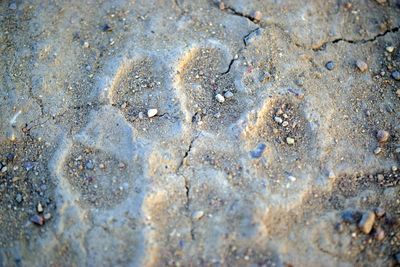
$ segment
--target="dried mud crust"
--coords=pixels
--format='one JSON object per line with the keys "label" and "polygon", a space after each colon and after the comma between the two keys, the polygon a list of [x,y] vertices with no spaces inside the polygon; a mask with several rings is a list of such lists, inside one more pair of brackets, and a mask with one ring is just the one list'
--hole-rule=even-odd
{"label": "dried mud crust", "polygon": [[84,146],[80,144],[75,144],[69,153],[69,155],[64,164],[64,175],[71,185],[74,191],[78,193],[79,197],[79,203],[84,206],[89,206],[106,208],[110,208],[116,205],[125,199],[132,192],[140,193],[140,189],[138,186],[139,179],[136,175],[139,171],[134,169],[126,162],[117,160],[114,156],[108,154],[100,150]]}
{"label": "dried mud crust", "polygon": [[[47,162],[51,153],[51,147],[43,141],[26,135],[22,140],[14,141],[6,141],[0,144],[0,165],[1,169],[0,174],[0,229],[0,247],[9,247],[10,243],[23,239],[27,240],[40,234],[40,230],[32,225],[31,219],[34,217],[39,219],[33,221],[43,220],[45,229],[52,220],[44,222],[44,214],[55,215],[55,196],[54,194],[55,182],[48,169]],[[37,209],[40,203],[41,209]]]}
{"label": "dried mud crust", "polygon": [[[242,115],[245,103],[244,94],[238,91],[234,83],[233,77],[229,70],[231,66],[229,62],[225,57],[223,51],[219,48],[194,48],[186,54],[187,59],[182,59],[183,63],[178,72],[178,76],[181,80],[181,89],[187,100],[186,107],[192,117],[192,123],[202,129],[218,130],[221,126],[226,126],[236,121]],[[224,102],[219,102],[216,98],[217,94],[224,96]],[[233,93],[230,97],[226,97],[227,92]]]}

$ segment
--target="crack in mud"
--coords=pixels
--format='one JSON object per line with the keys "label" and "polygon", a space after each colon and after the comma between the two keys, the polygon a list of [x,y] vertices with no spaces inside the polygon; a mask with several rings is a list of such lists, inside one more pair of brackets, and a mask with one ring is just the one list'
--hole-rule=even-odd
{"label": "crack in mud", "polygon": [[247,46],[248,45],[246,39],[252,34],[260,29],[260,27],[258,27],[252,30],[248,33],[242,38],[244,45],[244,47],[238,50],[238,51],[231,60],[226,71],[222,73],[219,74],[221,75],[225,75],[229,73],[233,64],[239,57],[239,56]]}
{"label": "crack in mud", "polygon": [[378,38],[383,37],[389,33],[395,33],[399,31],[400,27],[394,27],[376,35],[371,38],[365,39],[354,40],[343,38],[338,38],[331,41],[329,41],[325,42],[318,47],[316,48],[312,48],[313,51],[320,51],[324,49],[328,44],[335,44],[341,42],[346,42],[352,44],[364,44],[369,42],[373,42],[377,40]]}
{"label": "crack in mud", "polygon": [[[343,38],[338,38],[330,41],[326,41],[317,47],[309,47],[298,43],[294,41],[292,36],[281,26],[277,24],[271,24],[267,25],[258,20],[253,16],[238,11],[234,8],[230,6],[225,5],[223,9],[219,8],[222,12],[226,11],[230,14],[248,19],[252,23],[259,25],[259,27],[248,34],[243,39],[245,46],[247,46],[245,39],[247,37],[254,32],[261,28],[264,29],[269,26],[275,26],[277,27],[287,34],[292,43],[293,43],[298,47],[306,50],[319,51],[323,50],[328,44],[335,44],[341,42],[346,42],[352,44],[363,44],[376,41],[378,38],[383,37],[389,33],[395,33],[400,30],[400,26],[396,26],[376,35],[371,38],[354,40],[350,39]],[[231,66],[235,60],[233,58],[230,63],[227,71],[221,74],[227,74],[230,70]],[[220,3],[219,1],[216,3]]]}
{"label": "crack in mud", "polygon": [[198,134],[194,136],[189,144],[188,149],[186,150],[184,155],[177,168],[176,173],[178,173],[180,169],[183,165],[185,160],[188,156],[193,146],[193,144],[195,141],[200,135],[201,134]]}

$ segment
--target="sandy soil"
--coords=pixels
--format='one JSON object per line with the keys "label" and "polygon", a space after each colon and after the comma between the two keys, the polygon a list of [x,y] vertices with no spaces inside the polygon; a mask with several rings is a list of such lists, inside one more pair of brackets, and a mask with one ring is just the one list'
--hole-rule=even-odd
{"label": "sandy soil", "polygon": [[0,1],[0,266],[400,266],[400,0],[263,0],[206,0],[28,1]]}

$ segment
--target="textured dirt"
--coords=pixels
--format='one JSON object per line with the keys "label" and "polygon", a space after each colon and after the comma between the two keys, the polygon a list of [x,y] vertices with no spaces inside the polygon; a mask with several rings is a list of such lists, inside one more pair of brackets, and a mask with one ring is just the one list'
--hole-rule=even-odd
{"label": "textured dirt", "polygon": [[[105,1],[0,1],[0,266],[400,266],[400,62],[400,0],[318,0],[300,1],[258,0],[194,1],[179,0]],[[377,136],[380,129],[387,132],[387,139]],[[367,69],[357,67],[357,61],[367,63]],[[158,109],[154,116],[147,116],[150,109]]]}

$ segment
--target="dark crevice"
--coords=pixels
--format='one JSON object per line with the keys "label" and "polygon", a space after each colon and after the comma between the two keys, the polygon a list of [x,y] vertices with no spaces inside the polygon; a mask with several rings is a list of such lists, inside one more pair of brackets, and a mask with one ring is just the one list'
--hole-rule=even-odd
{"label": "dark crevice", "polygon": [[236,10],[232,7],[230,6],[226,6],[226,4],[223,10],[227,10],[230,13],[234,15],[242,17],[247,19],[256,24],[260,23],[259,22],[256,18],[248,14],[243,13]]}
{"label": "dark crevice", "polygon": [[257,28],[251,31],[246,35],[243,37],[243,42],[246,48],[247,44],[248,46],[247,39],[248,37],[259,30],[260,30],[260,27],[257,27]]}
{"label": "dark crevice", "polygon": [[[184,175],[182,175],[182,176],[184,180],[185,194],[186,200],[185,207],[188,215],[190,219],[190,230],[191,240],[195,240],[194,230],[193,225],[193,221],[191,217],[190,210],[190,182],[188,178]],[[177,168],[176,173],[178,173],[180,169],[183,165],[191,150],[195,141],[199,136],[199,134],[196,134],[191,140],[188,147],[185,152],[180,163]]]}
{"label": "dark crevice", "polygon": [[234,62],[236,59],[234,58],[236,57],[232,58],[229,64],[228,68],[225,72],[221,73],[221,75],[225,75],[225,74],[229,73]]}
{"label": "dark crevice", "polygon": [[188,149],[186,150],[184,155],[180,163],[177,168],[177,172],[176,170],[177,173],[183,165],[191,150],[195,141],[199,136],[199,134],[198,134],[194,136],[189,144]]}
{"label": "dark crevice", "polygon": [[[355,40],[343,38],[338,38],[331,41],[327,41],[315,48],[310,48],[314,51],[319,51],[324,50],[327,45],[331,44],[335,44],[341,42],[346,42],[352,44],[362,44],[375,41],[379,38],[384,36],[389,33],[394,33],[399,32],[400,28],[399,26],[396,26],[376,35],[371,38],[363,39],[359,39]],[[259,27],[251,32],[246,36],[243,39],[246,47],[247,45],[245,38],[247,37],[255,31],[261,28],[267,27],[269,25],[263,25],[263,23],[252,16],[238,11],[234,8],[225,4],[224,3],[224,8],[220,8],[221,11],[227,11],[231,14],[238,16],[243,17],[247,19],[253,23],[259,25]],[[294,42],[292,36],[288,34],[291,41],[298,47],[304,49],[311,49],[296,42]],[[231,66],[235,60],[233,58],[230,63],[227,71],[221,74],[225,74],[229,72]],[[280,25],[274,24],[276,26],[282,30],[282,31],[286,32]]]}
{"label": "dark crevice", "polygon": [[365,39],[361,39],[355,40],[343,38],[338,38],[331,41],[325,42],[323,44],[316,48],[311,49],[315,51],[320,51],[325,49],[325,47],[329,44],[335,44],[341,42],[346,42],[352,44],[364,44],[369,42],[373,42],[377,40],[377,39],[386,35],[389,33],[395,33],[399,31],[400,27],[394,27],[376,35],[371,38]]}
{"label": "dark crevice", "polygon": [[226,71],[222,73],[219,74],[221,75],[225,75],[229,73],[234,62],[239,58],[238,55],[247,47],[248,43],[247,44],[247,39],[250,35],[254,33],[260,29],[260,27],[258,27],[252,30],[242,38],[244,46],[244,48],[241,48],[234,56],[231,60]]}

